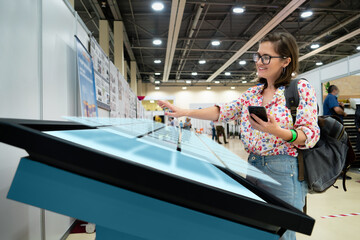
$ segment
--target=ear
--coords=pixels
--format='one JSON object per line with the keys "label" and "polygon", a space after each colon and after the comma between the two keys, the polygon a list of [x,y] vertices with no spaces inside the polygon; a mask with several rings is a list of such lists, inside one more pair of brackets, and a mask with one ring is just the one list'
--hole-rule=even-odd
{"label": "ear", "polygon": [[291,58],[289,57],[285,59],[283,64],[283,68],[287,67],[290,63],[291,62]]}

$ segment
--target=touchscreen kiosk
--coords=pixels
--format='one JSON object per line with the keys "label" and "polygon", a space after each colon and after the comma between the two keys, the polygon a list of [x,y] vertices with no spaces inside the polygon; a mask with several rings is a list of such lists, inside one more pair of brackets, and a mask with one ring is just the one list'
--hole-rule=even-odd
{"label": "touchscreen kiosk", "polygon": [[[51,121],[8,119],[0,119],[0,141],[26,150],[29,155],[22,159],[9,192],[8,198],[97,224],[97,239],[186,239],[278,239],[287,229],[310,235],[315,221],[310,217],[265,191],[257,187],[247,180],[248,176],[275,184],[279,183],[222,146],[212,141],[208,136],[142,119],[122,119],[67,117],[65,121]],[[64,200],[63,194],[71,194]]]}

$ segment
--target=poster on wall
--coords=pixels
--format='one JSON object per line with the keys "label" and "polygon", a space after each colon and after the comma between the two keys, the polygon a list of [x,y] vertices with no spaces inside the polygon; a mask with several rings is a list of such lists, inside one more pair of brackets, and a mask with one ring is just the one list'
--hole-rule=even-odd
{"label": "poster on wall", "polygon": [[75,36],[76,41],[77,59],[77,68],[78,78],[79,84],[80,96],[81,116],[86,117],[98,117],[98,112],[95,91],[95,85],[93,64],[91,56],[79,39]]}
{"label": "poster on wall", "polygon": [[137,116],[136,117],[137,101],[136,102],[137,98],[136,94],[132,91],[131,92],[131,97],[130,99],[131,103],[130,107],[131,105],[131,118],[136,118]]}
{"label": "poster on wall", "polygon": [[90,43],[90,52],[93,59],[95,73],[97,73],[103,77],[106,81],[109,81],[110,80],[109,71],[109,61],[108,57],[98,43],[94,37],[92,37]]}
{"label": "poster on wall", "polygon": [[123,98],[124,116],[125,118],[129,118],[130,116],[130,94],[129,96],[130,89],[128,84],[122,76],[121,81],[123,84]]}
{"label": "poster on wall", "polygon": [[106,110],[110,110],[110,82],[105,80],[104,78],[97,73],[95,73],[96,94],[96,96],[98,107],[102,108]]}
{"label": "poster on wall", "polygon": [[93,59],[96,88],[96,95],[98,107],[102,108],[106,110],[110,110],[110,82],[109,63],[109,59],[100,46],[97,42],[95,38],[92,37],[90,43],[90,52]]}
{"label": "poster on wall", "polygon": [[118,70],[112,62],[110,62],[110,86],[110,117],[114,118],[121,117],[119,116],[118,115],[118,109],[117,111],[118,103],[118,97],[119,99],[118,93],[119,95],[118,86],[119,78],[118,74]]}
{"label": "poster on wall", "polygon": [[118,117],[125,118],[125,110],[124,93],[124,86],[127,84],[121,73],[120,73],[118,69],[118,76],[117,74],[118,82]]}

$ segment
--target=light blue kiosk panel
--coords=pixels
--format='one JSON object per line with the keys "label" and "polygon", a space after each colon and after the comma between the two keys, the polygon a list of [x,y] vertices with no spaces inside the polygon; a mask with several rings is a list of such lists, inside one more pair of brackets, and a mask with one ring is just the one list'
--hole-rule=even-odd
{"label": "light blue kiosk panel", "polygon": [[266,240],[280,239],[278,235],[274,234],[224,219],[153,198],[66,171],[26,158],[22,158],[8,194],[8,198],[27,204],[96,224],[96,240],[211,240]]}

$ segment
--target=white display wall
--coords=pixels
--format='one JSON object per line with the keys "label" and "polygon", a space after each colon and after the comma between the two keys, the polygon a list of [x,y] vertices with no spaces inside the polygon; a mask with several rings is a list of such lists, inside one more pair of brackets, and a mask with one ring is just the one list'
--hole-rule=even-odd
{"label": "white display wall", "polygon": [[[75,44],[74,35],[78,36],[86,46],[89,42],[88,31],[77,17],[75,12],[70,9],[66,1],[56,0],[16,0],[12,1],[3,1],[0,10],[0,30],[1,34],[0,43],[1,47],[0,62],[1,77],[0,82],[0,118],[21,118],[32,119],[61,120],[62,116],[77,114],[78,94],[76,72]],[[60,239],[72,224],[73,219],[61,215],[46,211],[7,199],[6,196],[17,167],[20,158],[28,155],[26,152],[4,144],[0,144],[0,182],[1,186],[0,201],[0,239],[8,240],[17,239],[25,240],[32,239],[37,240],[41,239],[56,240]]]}
{"label": "white display wall", "polygon": [[[79,114],[79,99],[76,66],[76,52],[74,35],[76,35],[85,46],[89,46],[90,41],[89,32],[80,18],[66,0],[15,0],[11,1],[2,1],[0,9],[0,30],[1,34],[0,41],[1,48],[0,65],[1,76],[0,81],[0,118],[15,118],[53,120],[62,120],[62,116],[75,116]],[[32,239],[37,240],[41,239],[52,240],[61,239],[72,223],[74,219],[6,199],[6,196],[17,167],[20,158],[27,155],[25,151],[0,143],[0,235],[0,239],[8,240],[17,239],[25,240]],[[99,109],[99,117],[110,117],[110,111]],[[132,107],[131,115],[136,116]],[[132,106],[136,107],[134,100]]]}
{"label": "white display wall", "polygon": [[324,114],[323,113],[323,107],[322,98],[323,100],[322,91],[322,85],[320,84],[330,81],[338,79],[344,77],[354,75],[360,73],[360,53],[350,56],[329,64],[322,66],[308,72],[299,75],[299,77],[305,78],[312,84],[315,89],[318,101],[320,115]]}
{"label": "white display wall", "polygon": [[[1,73],[0,84],[0,117],[17,118],[24,118],[39,119],[41,115],[41,95],[39,65],[39,45],[40,37],[38,33],[39,29],[38,18],[38,6],[36,2],[29,0],[11,1],[2,2],[0,9],[0,30],[1,34],[0,41],[1,50],[0,59],[0,69]],[[20,158],[27,155],[25,151],[0,143],[0,239],[8,240],[17,239],[41,239],[40,224],[40,210],[36,208],[20,203],[6,199],[7,194],[18,164]]]}

